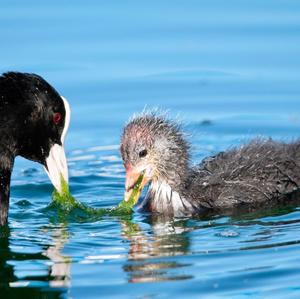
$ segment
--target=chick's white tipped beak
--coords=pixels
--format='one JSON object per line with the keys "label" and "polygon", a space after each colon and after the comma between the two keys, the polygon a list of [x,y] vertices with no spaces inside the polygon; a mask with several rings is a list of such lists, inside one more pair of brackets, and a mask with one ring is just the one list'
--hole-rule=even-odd
{"label": "chick's white tipped beak", "polygon": [[62,146],[58,144],[54,144],[51,148],[49,154],[49,155],[46,159],[46,164],[45,169],[52,183],[59,193],[63,192],[62,191],[61,180],[61,175],[68,184],[68,171],[66,158],[63,146]]}
{"label": "chick's white tipped beak", "polygon": [[[141,172],[137,172],[130,170],[126,170],[126,175],[125,190],[124,199],[126,202],[129,201],[131,195],[139,178],[139,176],[143,173]],[[145,185],[149,182],[149,179],[145,176],[144,176],[141,183],[140,182],[139,190],[139,194],[143,189]],[[137,202],[139,196],[136,199]]]}

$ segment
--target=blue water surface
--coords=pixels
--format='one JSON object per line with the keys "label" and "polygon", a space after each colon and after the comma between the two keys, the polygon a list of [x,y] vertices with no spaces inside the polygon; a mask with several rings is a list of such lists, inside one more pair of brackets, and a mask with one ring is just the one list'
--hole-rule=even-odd
{"label": "blue water surface", "polygon": [[[72,107],[72,121],[66,144],[72,192],[77,199],[93,207],[108,207],[118,204],[122,199],[124,187],[124,171],[118,148],[122,128],[132,114],[155,107],[169,111],[170,117],[182,121],[193,149],[193,162],[197,163],[204,157],[246,142],[257,135],[287,141],[300,137],[300,2],[296,0],[250,1],[222,0],[152,1],[128,0],[101,1],[91,0],[79,1],[55,0],[49,1],[25,0],[9,0],[0,2],[0,71],[16,70],[40,74],[68,99]],[[136,212],[131,219],[112,217],[98,219],[75,217],[58,217],[55,212],[46,208],[51,201],[52,186],[40,165],[18,158],[13,172],[9,224],[9,230],[1,231],[0,246],[0,298],[231,298],[300,298],[300,207],[282,207],[234,217],[217,215],[206,219],[178,219],[168,220],[150,217]]]}

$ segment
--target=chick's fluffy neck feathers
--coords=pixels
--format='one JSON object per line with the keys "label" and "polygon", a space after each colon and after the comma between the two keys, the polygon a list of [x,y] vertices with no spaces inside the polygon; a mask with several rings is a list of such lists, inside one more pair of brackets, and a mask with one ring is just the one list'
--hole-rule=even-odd
{"label": "chick's fluffy neck feathers", "polygon": [[139,208],[142,210],[155,212],[167,215],[177,216],[178,217],[182,216],[186,216],[193,213],[194,209],[192,203],[188,201],[185,197],[182,192],[176,191],[164,180],[159,179],[151,182],[150,186],[145,198],[141,204]]}

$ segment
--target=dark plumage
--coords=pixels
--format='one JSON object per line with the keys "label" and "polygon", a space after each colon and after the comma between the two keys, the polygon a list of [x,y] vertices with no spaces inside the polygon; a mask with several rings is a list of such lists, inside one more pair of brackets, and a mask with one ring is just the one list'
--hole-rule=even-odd
{"label": "dark plumage", "polygon": [[[274,205],[287,200],[293,192],[299,188],[300,182],[300,141],[293,142],[288,144],[269,140],[257,139],[246,145],[223,152],[215,156],[204,159],[201,164],[193,168],[189,167],[189,146],[184,137],[179,126],[163,117],[152,114],[144,114],[136,117],[130,121],[124,130],[121,142],[121,152],[126,170],[126,198],[129,197],[134,182],[140,173],[145,173],[144,185],[150,183],[149,189],[141,206],[142,210],[177,216],[192,215],[210,211],[221,213],[230,210],[242,208],[249,210],[265,206]],[[141,151],[148,152],[144,157],[138,157]]]}
{"label": "dark plumage", "polygon": [[70,110],[67,101],[60,96],[57,91],[38,75],[32,74],[10,72],[0,76],[0,225],[6,224],[7,219],[9,202],[10,184],[10,179],[15,157],[20,155],[26,158],[40,163],[44,165],[51,180],[57,189],[60,190],[60,174],[68,181],[68,174],[66,160],[63,148],[63,144],[70,120]]}

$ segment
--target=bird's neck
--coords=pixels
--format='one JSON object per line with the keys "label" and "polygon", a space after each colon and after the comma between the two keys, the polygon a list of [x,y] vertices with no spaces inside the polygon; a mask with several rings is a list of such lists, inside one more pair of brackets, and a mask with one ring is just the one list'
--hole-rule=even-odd
{"label": "bird's neck", "polygon": [[14,160],[14,155],[6,149],[4,149],[0,147],[0,226],[3,226],[7,221],[9,205],[10,187],[11,174],[13,166]]}
{"label": "bird's neck", "polygon": [[140,208],[143,210],[160,213],[167,215],[178,216],[184,216],[193,214],[194,210],[194,207],[187,197],[186,198],[181,190],[171,186],[166,180],[158,179],[151,182],[148,191],[144,200],[141,204]]}
{"label": "bird's neck", "polygon": [[[18,134],[20,134],[24,135],[22,128],[18,127],[14,127],[16,126],[11,121],[7,121],[6,126],[1,127],[0,130],[1,142],[0,147],[0,151],[1,157],[3,154],[7,155],[11,155],[15,156],[18,154],[17,151],[19,145],[18,142]],[[1,114],[0,117],[1,119]]]}

